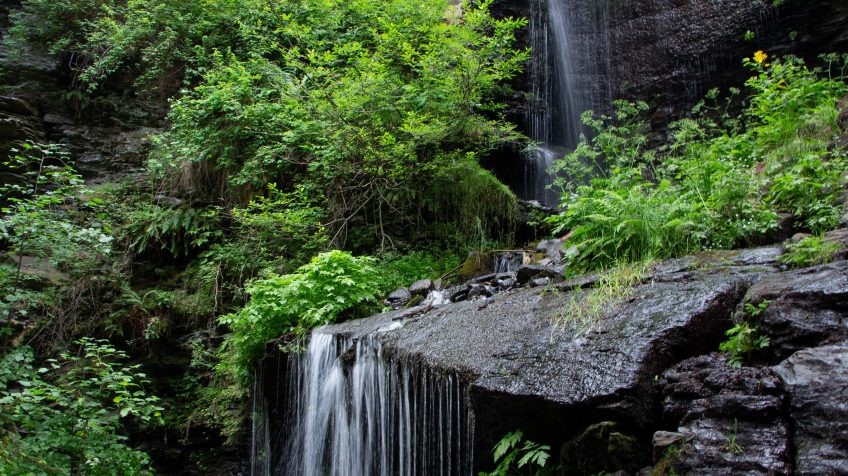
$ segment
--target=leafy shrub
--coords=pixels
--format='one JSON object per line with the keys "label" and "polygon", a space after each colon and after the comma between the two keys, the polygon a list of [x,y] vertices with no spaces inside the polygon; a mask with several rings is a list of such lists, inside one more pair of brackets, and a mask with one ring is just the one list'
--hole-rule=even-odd
{"label": "leafy shrub", "polygon": [[0,264],[0,308],[5,312],[6,328],[3,333],[10,333],[13,317],[28,317],[34,310],[36,315],[46,314],[45,310],[50,309],[53,322],[65,324],[62,318],[68,308],[78,308],[75,302],[67,302],[63,295],[45,284],[73,284],[78,287],[98,274],[112,252],[112,239],[107,228],[98,217],[83,210],[99,206],[99,198],[83,199],[82,179],[67,161],[67,153],[61,146],[24,143],[20,148],[12,150],[13,156],[2,163],[2,173],[13,178],[0,186],[0,202],[2,206],[0,218],[0,242],[12,265]]}
{"label": "leafy shrub", "polygon": [[232,373],[241,382],[250,382],[254,362],[263,352],[265,344],[270,340],[286,334],[302,334],[315,327],[332,322],[344,314],[350,316],[363,314],[373,307],[380,290],[380,279],[372,258],[356,257],[341,251],[328,251],[320,254],[293,273],[284,275],[271,274],[255,281],[246,289],[252,298],[240,312],[222,316],[219,321],[233,331],[222,346],[222,363],[220,369],[225,373]]}
{"label": "leafy shrub", "polygon": [[616,115],[595,117],[590,110],[583,119],[595,132],[594,138],[581,140],[580,146],[553,168],[564,176],[556,183],[562,191],[563,213],[551,220],[561,232],[567,231],[580,252],[572,268],[582,270],[607,266],[619,260],[637,261],[644,257],[665,258],[701,248],[729,248],[768,241],[777,230],[779,213],[793,214],[802,228],[819,232],[835,227],[842,213],[842,196],[848,168],[844,150],[827,150],[836,129],[836,103],[848,90],[842,68],[848,57],[827,56],[830,70],[808,69],[800,59],[789,57],[767,64],[767,54],[758,51],[753,60],[747,58],[744,63],[756,73],[746,84],[754,93],[741,117],[727,113],[740,91],[734,89],[722,105],[716,89],[694,108],[693,116],[671,124],[670,144],[657,148],[648,147],[646,122],[638,118],[648,107],[640,103],[616,102]]}
{"label": "leafy shrub", "polygon": [[106,234],[99,224],[73,221],[74,215],[70,205],[78,204],[85,205],[79,197],[84,191],[82,178],[67,161],[67,151],[57,145],[23,143],[21,148],[13,150],[14,155],[2,164],[5,173],[19,176],[19,180],[14,180],[0,186],[0,201],[3,205],[0,220],[0,236],[6,243],[9,250],[19,256],[24,254],[47,259],[55,266],[67,269],[79,265],[82,257],[101,257],[110,254],[112,237]]}
{"label": "leafy shrub", "polygon": [[146,474],[151,461],[146,454],[127,445],[127,437],[121,434],[124,420],[132,418],[142,423],[162,423],[161,408],[156,397],[148,395],[143,387],[147,381],[136,365],[128,366],[121,362],[128,357],[104,341],[85,338],[79,341],[80,355],[63,354],[60,359],[47,361],[48,367],[35,369],[32,350],[26,347],[17,347],[5,354],[0,362],[0,418],[0,469],[5,474],[103,474],[107,475]]}
{"label": "leafy shrub", "polygon": [[507,476],[527,474],[535,476],[544,476],[554,474],[554,469],[546,466],[550,457],[550,446],[537,443],[529,440],[525,440],[522,431],[518,430],[505,435],[493,449],[493,458],[497,466],[493,472],[481,472],[479,476]]}
{"label": "leafy shrub", "polygon": [[734,367],[740,367],[744,361],[750,357],[753,352],[766,348],[769,344],[769,337],[758,335],[758,331],[756,326],[751,326],[746,320],[755,320],[759,319],[769,306],[770,302],[766,300],[756,305],[746,302],[743,307],[741,320],[724,334],[729,338],[720,344],[719,350],[726,354],[730,365]]}
{"label": "leafy shrub", "polygon": [[206,246],[221,236],[216,209],[199,210],[190,206],[170,207],[151,204],[134,206],[126,218],[125,236],[130,239],[129,248],[134,254],[139,255],[152,250],[156,252],[165,252],[170,257],[177,258],[189,256],[193,251]]}
{"label": "leafy shrub", "polygon": [[837,156],[828,160],[811,157],[803,158],[773,179],[768,200],[777,206],[793,214],[804,228],[815,233],[819,233],[835,228],[838,224],[843,211],[844,184],[848,170],[848,160],[843,156]]}
{"label": "leafy shrub", "polygon": [[[172,129],[155,139],[149,169],[181,192],[204,198],[243,202],[273,181],[288,192],[300,184],[326,200],[328,231],[339,239],[333,244],[339,247],[354,217],[365,218],[383,235],[396,216],[408,221],[430,211],[462,212],[465,207],[485,208],[486,203],[477,201],[430,209],[426,187],[457,167],[504,142],[518,139],[511,126],[497,118],[497,107],[486,99],[518,71],[527,53],[511,49],[515,29],[524,23],[513,19],[493,20],[487,12],[490,0],[465,6],[461,22],[446,22],[447,2],[373,1],[360,2],[308,2],[279,4],[275,14],[264,17],[256,48],[246,54],[222,49],[207,52],[213,64],[204,71],[202,82],[175,101],[170,114]],[[505,190],[495,179],[487,181],[485,191],[500,198]],[[514,210],[514,197],[507,193],[513,207],[489,208],[503,214]],[[449,216],[466,229],[477,221]],[[460,194],[462,183],[448,183]],[[241,28],[254,28],[244,21]]]}
{"label": "leafy shrub", "polygon": [[567,211],[555,219],[559,231],[571,230],[570,242],[577,242],[578,254],[569,266],[571,270],[588,270],[605,267],[620,262],[632,262],[649,259],[662,259],[686,253],[697,247],[696,225],[692,220],[692,204],[683,196],[675,195],[676,190],[666,182],[657,187],[647,183],[630,186],[610,187],[606,184],[599,186],[600,181],[596,179],[591,186],[580,188],[569,204]]}
{"label": "leafy shrub", "polygon": [[843,246],[837,242],[831,241],[819,236],[810,236],[799,241],[799,242],[787,245],[785,253],[779,257],[780,262],[787,265],[791,268],[800,268],[819,265],[828,263],[836,259],[843,250]]}
{"label": "leafy shrub", "polygon": [[417,280],[426,278],[435,279],[439,277],[444,273],[454,268],[462,262],[460,257],[447,252],[434,250],[429,252],[415,251],[403,254],[396,252],[388,252],[382,255],[379,262],[380,274],[380,287],[382,292],[390,292],[402,286],[406,286]]}
{"label": "leafy shrub", "polygon": [[728,338],[726,341],[720,344],[720,351],[727,354],[729,363],[735,367],[741,367],[745,358],[749,356],[753,352],[765,348],[769,345],[769,338],[766,336],[761,336],[757,335],[757,326],[751,327],[747,322],[741,322],[724,333]]}
{"label": "leafy shrub", "polygon": [[189,80],[194,74],[194,68],[204,64],[202,46],[238,44],[239,37],[230,26],[238,19],[238,11],[244,6],[246,12],[263,11],[259,2],[186,2],[170,0],[93,1],[89,0],[25,0],[10,16],[12,26],[5,40],[11,51],[24,52],[36,47],[55,55],[64,54],[69,58],[68,64],[75,76],[77,86],[90,92],[96,90],[119,72],[129,77],[138,76],[137,87],[171,85],[163,92],[170,92],[186,72]]}

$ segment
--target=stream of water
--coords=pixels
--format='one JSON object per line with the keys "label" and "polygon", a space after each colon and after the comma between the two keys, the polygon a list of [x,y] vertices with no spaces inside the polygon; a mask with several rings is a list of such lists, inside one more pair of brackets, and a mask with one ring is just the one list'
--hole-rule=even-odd
{"label": "stream of water", "polygon": [[[472,450],[473,418],[466,401],[465,385],[454,375],[446,375],[404,359],[394,359],[384,353],[380,331],[355,341],[316,330],[312,334],[307,350],[288,359],[288,394],[285,399],[285,420],[279,435],[269,434],[267,420],[267,402],[260,388],[254,392],[254,415],[259,422],[253,425],[252,475],[321,476],[472,475]],[[270,440],[277,437],[285,441],[280,445],[273,445]],[[272,447],[284,448],[280,455],[273,454]]]}

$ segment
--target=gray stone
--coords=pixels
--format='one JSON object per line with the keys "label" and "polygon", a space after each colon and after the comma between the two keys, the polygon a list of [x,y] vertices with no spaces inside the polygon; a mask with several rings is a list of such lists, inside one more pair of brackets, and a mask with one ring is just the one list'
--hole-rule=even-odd
{"label": "gray stone", "polygon": [[[470,404],[474,409],[478,433],[475,437],[475,454],[489,454],[493,445],[507,432],[521,427],[528,434],[548,431],[552,428],[562,429],[564,440],[578,435],[567,433],[584,428],[600,420],[614,420],[625,428],[649,427],[654,424],[659,396],[653,387],[654,377],[682,358],[713,350],[730,324],[729,317],[748,286],[744,279],[728,275],[703,273],[686,282],[653,283],[639,286],[633,290],[632,298],[593,325],[592,334],[570,323],[556,329],[552,324],[575,291],[551,291],[546,288],[523,288],[492,296],[485,303],[465,301],[433,309],[405,322],[404,327],[381,334],[387,354],[402,356],[421,362],[438,372],[455,372],[469,384]],[[388,313],[329,326],[323,331],[356,337],[373,332],[389,323],[398,312]]]}
{"label": "gray stone", "polygon": [[492,290],[487,286],[483,284],[473,284],[468,292],[467,299],[472,300],[479,298],[486,298],[492,296],[493,294]]}
{"label": "gray stone", "polygon": [[415,282],[409,286],[409,291],[412,295],[416,295],[425,296],[431,291],[435,289],[432,280],[428,279],[423,279]]}
{"label": "gray stone", "polygon": [[408,301],[411,299],[412,295],[407,288],[400,288],[390,293],[386,300],[389,303],[399,303]]}
{"label": "gray stone", "polygon": [[43,122],[47,124],[52,126],[63,125],[73,125],[74,123],[73,119],[57,114],[49,113],[44,115]]}
{"label": "gray stone", "polygon": [[781,378],[788,394],[791,407],[789,413],[794,427],[793,444],[795,451],[795,474],[801,475],[848,474],[848,345],[842,344],[799,351],[774,368]]}
{"label": "gray stone", "polygon": [[799,233],[801,232],[793,234],[790,240],[792,244],[793,243],[797,243],[801,241],[806,238],[812,236],[808,233]]}
{"label": "gray stone", "polygon": [[679,473],[687,474],[789,474],[791,461],[788,423],[784,420],[785,408],[782,385],[776,374],[768,368],[732,368],[723,355],[711,354],[685,360],[664,373],[659,385],[664,396],[663,413],[667,426],[677,426],[677,431],[685,436],[686,443],[674,464]]}
{"label": "gray stone", "polygon": [[800,349],[848,340],[848,261],[838,261],[829,264],[773,274],[765,277],[752,286],[746,295],[746,301],[755,304],[768,300],[769,304],[757,323],[760,331],[768,335],[770,344],[765,353],[772,362],[778,362]]}
{"label": "gray stone", "polygon": [[445,291],[446,297],[452,302],[459,302],[468,299],[468,295],[471,289],[471,286],[467,284],[462,285],[454,286]]}
{"label": "gray stone", "polygon": [[648,278],[655,281],[685,281],[700,273],[732,274],[753,282],[763,275],[779,271],[780,264],[778,258],[784,253],[784,249],[781,245],[748,249],[708,251],[702,252],[676,259],[669,260],[655,266]]}
{"label": "gray stone", "polygon": [[653,460],[656,464],[665,455],[667,450],[671,447],[681,448],[685,443],[685,437],[681,432],[657,431],[652,435]]}
{"label": "gray stone", "polygon": [[516,272],[516,279],[519,284],[522,285],[529,283],[534,278],[542,278],[547,277],[553,279],[561,279],[562,277],[561,273],[554,269],[549,267],[533,265],[522,265]]}
{"label": "gray stone", "polygon": [[549,260],[548,263],[539,262],[541,265],[546,266],[549,264],[557,264],[561,262],[563,257],[563,250],[565,241],[561,239],[551,239],[540,241],[534,250],[538,253],[542,253],[547,260]]}

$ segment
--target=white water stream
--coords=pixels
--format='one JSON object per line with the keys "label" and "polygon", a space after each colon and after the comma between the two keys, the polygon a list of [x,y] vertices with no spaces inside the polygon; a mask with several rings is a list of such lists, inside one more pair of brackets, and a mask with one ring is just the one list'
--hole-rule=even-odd
{"label": "white water stream", "polygon": [[[281,437],[285,439],[283,455],[273,455],[266,423],[254,424],[254,455],[252,462],[252,475],[279,475],[318,476],[471,475],[473,462],[471,445],[473,419],[466,402],[464,385],[453,375],[445,375],[408,361],[393,359],[384,354],[380,331],[354,341],[315,330],[306,351],[289,357],[286,419]],[[268,414],[261,391],[257,391],[259,398],[254,400],[254,414],[261,417]]]}

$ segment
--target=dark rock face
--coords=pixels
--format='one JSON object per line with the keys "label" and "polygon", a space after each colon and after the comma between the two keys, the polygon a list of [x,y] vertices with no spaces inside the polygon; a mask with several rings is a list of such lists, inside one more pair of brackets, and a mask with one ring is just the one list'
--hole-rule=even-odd
{"label": "dark rock face", "polygon": [[89,182],[99,182],[140,172],[143,168],[149,150],[148,135],[163,130],[166,106],[161,100],[138,97],[129,90],[104,91],[91,97],[70,92],[70,74],[62,69],[59,59],[31,51],[21,55],[12,55],[0,42],[0,154],[6,154],[10,148],[23,141],[65,144],[76,167]]}
{"label": "dark rock face", "polygon": [[783,416],[785,406],[780,379],[770,368],[734,368],[729,366],[722,355],[711,354],[688,359],[664,373],[661,383],[663,395],[663,412],[666,423],[685,436],[686,442],[676,462],[676,469],[686,474],[789,474],[791,459],[788,425]]}
{"label": "dark rock face", "polygon": [[[520,288],[513,273],[487,274],[444,290],[442,301],[325,327],[322,331],[357,339],[379,333],[385,356],[425,367],[435,373],[458,376],[467,386],[468,403],[475,415],[474,452],[476,469],[485,470],[492,447],[504,434],[521,428],[529,439],[548,444],[558,452],[565,474],[594,474],[602,471],[629,475],[653,461],[658,472],[672,468],[680,474],[842,474],[848,461],[847,422],[848,354],[843,324],[848,290],[848,265],[844,261],[796,271],[779,272],[780,246],[697,254],[656,265],[624,301],[610,303],[606,313],[589,324],[562,321],[563,309],[601,285],[597,274],[532,288],[535,275]],[[771,358],[790,357],[776,367],[761,366],[762,361],[748,361],[741,369],[729,366],[726,356],[714,353],[746,297],[754,304],[768,298],[772,303],[753,325],[772,339]],[[795,349],[833,342],[840,345],[800,351]]]}
{"label": "dark rock face", "polygon": [[[438,371],[459,373],[467,380],[480,434],[476,436],[476,451],[486,455],[495,442],[506,433],[517,428],[526,429],[530,437],[540,441],[564,442],[587,426],[600,421],[617,421],[624,430],[650,427],[654,419],[655,391],[652,383],[654,376],[681,359],[714,349],[730,322],[728,318],[746,290],[747,282],[740,277],[703,273],[685,282],[654,283],[637,287],[630,301],[623,303],[594,325],[590,332],[585,333],[567,325],[557,332],[551,324],[573,291],[554,293],[533,289],[515,290],[496,295],[484,301],[463,302],[433,309],[402,321],[403,327],[385,333],[385,349],[395,355],[420,360]],[[331,326],[323,331],[358,337],[386,327],[400,313],[394,312]]]}
{"label": "dark rock face", "polygon": [[0,96],[0,152],[5,157],[11,148],[15,147],[17,142],[26,139],[37,142],[44,141],[46,134],[44,130],[37,110],[23,99],[6,96]]}
{"label": "dark rock face", "polygon": [[[576,44],[581,45],[575,56],[577,81],[595,108],[604,108],[612,98],[636,98],[650,101],[662,108],[670,108],[679,112],[701,98],[706,90],[715,86],[740,85],[748,74],[742,66],[742,58],[751,56],[756,49],[763,49],[773,56],[790,53],[814,60],[821,53],[845,51],[848,46],[848,3],[837,0],[786,0],[777,8],[768,0],[716,0],[707,2],[695,0],[555,0],[567,3]],[[493,7],[496,15],[529,17],[530,0],[499,0]],[[744,40],[746,31],[756,32],[757,38],[750,43]],[[516,86],[524,92],[526,80],[520,80]]]}
{"label": "dark rock face", "polygon": [[848,474],[848,345],[842,344],[799,351],[773,369],[780,377],[789,396],[791,420],[794,428],[793,445],[796,451],[795,462],[795,474],[803,475]]}
{"label": "dark rock face", "polygon": [[416,295],[425,296],[431,291],[435,288],[432,280],[428,279],[423,279],[415,282],[409,286],[409,291],[412,295]]}
{"label": "dark rock face", "polygon": [[563,445],[560,454],[561,461],[564,474],[595,474],[608,473],[621,470],[634,471],[638,468],[638,445],[636,439],[620,432],[618,426],[615,422],[602,422],[590,426],[581,434]]}
{"label": "dark rock face", "polygon": [[554,269],[549,267],[534,265],[521,265],[516,272],[516,278],[518,283],[523,285],[535,278],[545,278],[554,279],[561,278],[561,273]]}
{"label": "dark rock face", "polygon": [[770,304],[761,317],[759,327],[771,340],[768,352],[775,362],[787,357],[800,349],[848,340],[848,261],[838,261],[825,265],[778,273],[763,278],[748,291],[745,299],[754,304],[769,300]]}

